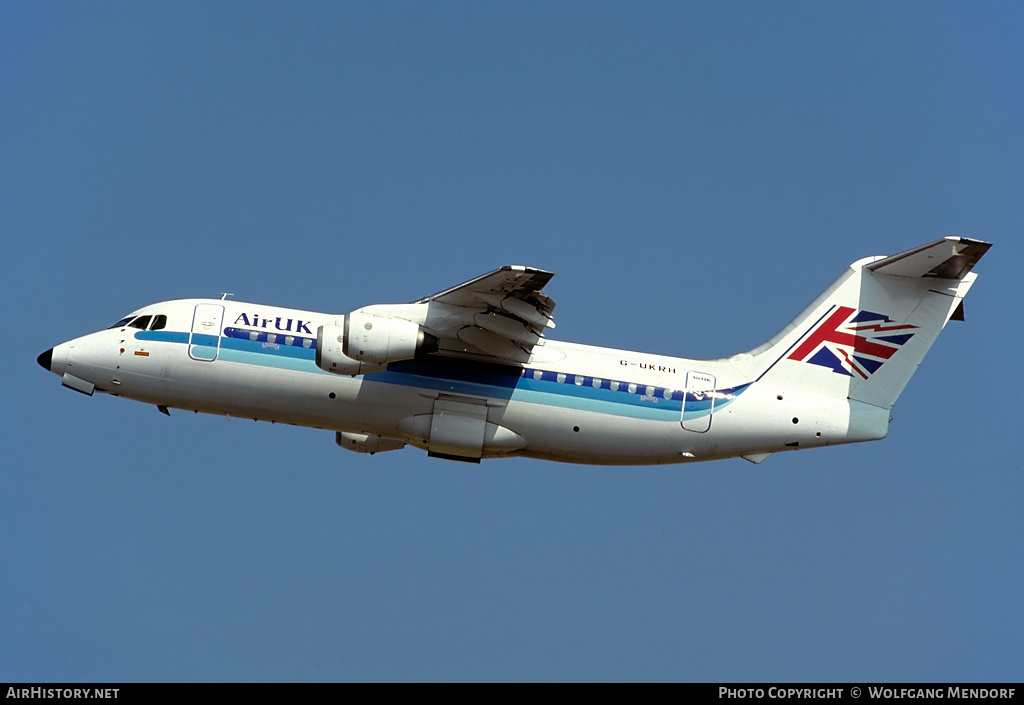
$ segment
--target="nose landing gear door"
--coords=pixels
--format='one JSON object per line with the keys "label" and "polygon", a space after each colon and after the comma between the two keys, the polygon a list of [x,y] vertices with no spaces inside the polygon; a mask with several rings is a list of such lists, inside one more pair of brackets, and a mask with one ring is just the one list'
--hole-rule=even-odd
{"label": "nose landing gear door", "polygon": [[217,359],[219,353],[220,341],[224,310],[223,305],[203,303],[196,306],[189,341],[189,354],[193,359],[201,361],[212,361]]}
{"label": "nose landing gear door", "polygon": [[681,420],[682,429],[702,433],[709,430],[714,409],[715,398],[713,392],[716,385],[716,378],[711,374],[690,371],[687,374]]}

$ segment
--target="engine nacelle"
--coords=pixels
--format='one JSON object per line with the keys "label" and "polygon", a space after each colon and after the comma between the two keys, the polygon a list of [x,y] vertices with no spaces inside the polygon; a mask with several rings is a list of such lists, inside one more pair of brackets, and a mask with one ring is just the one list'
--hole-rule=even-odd
{"label": "engine nacelle", "polygon": [[438,350],[439,341],[436,337],[422,330],[418,324],[402,319],[388,318],[355,311],[332,324],[320,326],[317,331],[316,365],[325,371],[352,376],[382,371],[386,369],[389,362],[408,360]]}
{"label": "engine nacelle", "polygon": [[349,314],[344,318],[343,352],[348,358],[366,363],[383,364],[412,359],[418,355],[436,351],[438,347],[438,338],[422,330],[418,324],[404,319],[384,317],[358,311]]}
{"label": "engine nacelle", "polygon": [[399,440],[373,435],[344,432],[336,432],[336,443],[341,447],[356,452],[373,454],[379,452],[384,452],[392,450],[398,450],[405,447],[406,443]]}
{"label": "engine nacelle", "polygon": [[343,353],[344,337],[344,325],[333,325],[320,326],[317,330],[316,361],[317,366],[326,371],[338,374],[355,376],[385,370],[388,365],[362,362],[350,358]]}

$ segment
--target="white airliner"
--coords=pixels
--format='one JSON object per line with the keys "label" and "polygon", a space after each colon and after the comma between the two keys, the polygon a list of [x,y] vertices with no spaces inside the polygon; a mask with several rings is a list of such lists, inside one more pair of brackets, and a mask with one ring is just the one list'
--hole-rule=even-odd
{"label": "white airliner", "polygon": [[775,337],[748,352],[718,360],[693,360],[547,340],[555,303],[541,291],[553,274],[524,266],[508,266],[413,303],[367,306],[340,316],[220,299],[173,300],[141,308],[106,329],[58,345],[38,356],[39,365],[61,377],[65,387],[90,395],[97,391],[153,404],[165,414],[172,408],[329,429],[343,448],[368,453],[396,450],[408,444],[427,450],[431,456],[475,462],[483,458],[522,456],[576,463],[628,465],[679,463],[739,456],[756,463],[779,451],[881,439],[887,434],[891,408],[947,321],[963,319],[962,301],[976,278],[971,270],[991,244],[961,237],[949,237],[896,255],[858,260]]}

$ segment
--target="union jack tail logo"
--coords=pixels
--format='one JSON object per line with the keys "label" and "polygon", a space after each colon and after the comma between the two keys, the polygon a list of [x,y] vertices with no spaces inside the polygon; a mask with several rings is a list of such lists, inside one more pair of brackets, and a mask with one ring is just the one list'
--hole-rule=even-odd
{"label": "union jack tail logo", "polygon": [[866,379],[880,368],[896,351],[913,337],[916,325],[895,325],[887,315],[840,306],[809,332],[787,359],[806,362],[828,368],[839,374]]}

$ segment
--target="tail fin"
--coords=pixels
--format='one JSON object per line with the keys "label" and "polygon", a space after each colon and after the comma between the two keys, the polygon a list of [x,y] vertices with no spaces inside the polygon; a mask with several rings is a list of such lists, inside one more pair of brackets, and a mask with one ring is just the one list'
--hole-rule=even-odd
{"label": "tail fin", "polygon": [[857,401],[887,410],[891,408],[949,319],[962,320],[962,301],[977,276],[970,271],[991,245],[987,242],[957,237],[949,237],[891,256],[860,259],[774,338],[746,355],[762,379],[769,379],[803,392]]}

